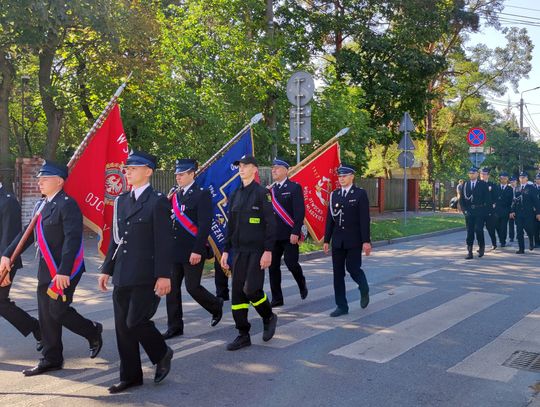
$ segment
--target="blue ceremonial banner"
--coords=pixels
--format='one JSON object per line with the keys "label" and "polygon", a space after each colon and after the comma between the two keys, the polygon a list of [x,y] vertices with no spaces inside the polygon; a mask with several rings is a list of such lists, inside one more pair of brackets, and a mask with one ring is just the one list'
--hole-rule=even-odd
{"label": "blue ceremonial banner", "polygon": [[220,256],[223,250],[226,233],[227,221],[227,208],[228,202],[227,198],[241,183],[237,166],[233,166],[233,162],[239,159],[244,155],[254,155],[254,150],[252,134],[252,130],[250,126],[239,138],[237,142],[230,147],[224,154],[206,169],[197,176],[197,182],[199,186],[209,190],[212,196],[213,209],[214,213],[209,240],[215,254]]}

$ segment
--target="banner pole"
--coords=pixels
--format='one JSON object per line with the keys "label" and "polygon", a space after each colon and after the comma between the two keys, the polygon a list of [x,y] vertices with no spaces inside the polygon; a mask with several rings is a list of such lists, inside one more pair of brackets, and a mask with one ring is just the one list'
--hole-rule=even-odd
{"label": "banner pole", "polygon": [[[91,140],[103,123],[107,115],[109,114],[117,100],[125,88],[132,75],[131,71],[127,78],[116,91],[105,108],[102,112],[77,148],[67,165],[69,171],[73,167],[80,157]],[[12,266],[16,259],[20,256],[27,241],[31,234],[32,234],[40,214],[40,210],[37,210],[24,232],[13,253],[10,257],[10,262]],[[0,285],[8,273],[8,269],[0,270]]]}

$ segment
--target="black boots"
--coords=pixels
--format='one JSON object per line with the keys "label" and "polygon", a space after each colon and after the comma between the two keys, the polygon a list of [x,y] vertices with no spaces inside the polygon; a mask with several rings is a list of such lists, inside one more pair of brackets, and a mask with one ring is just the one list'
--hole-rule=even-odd
{"label": "black boots", "polygon": [[472,254],[473,247],[471,246],[467,246],[468,253],[466,257],[464,258],[467,259],[473,259],[473,252]]}

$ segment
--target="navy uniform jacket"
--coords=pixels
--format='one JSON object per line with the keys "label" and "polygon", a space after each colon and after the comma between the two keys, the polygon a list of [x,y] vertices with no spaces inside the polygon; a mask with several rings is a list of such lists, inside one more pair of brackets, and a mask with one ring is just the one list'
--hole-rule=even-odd
{"label": "navy uniform jacket", "polygon": [[[470,179],[464,184],[462,193],[460,197],[460,205],[463,212],[473,215],[480,215],[486,213],[487,207],[491,198],[487,183],[481,180],[477,180],[473,191]],[[471,199],[467,199],[468,196]]]}
{"label": "navy uniform jacket", "polygon": [[511,206],[513,201],[513,190],[510,185],[506,185],[504,190],[501,189],[501,184],[497,187],[498,189],[498,193],[496,203],[495,212],[498,217],[508,218],[508,216],[511,210]]}
{"label": "navy uniform jacket", "polygon": [[[41,212],[45,239],[58,268],[58,274],[66,276],[71,275],[73,265],[82,243],[83,233],[83,221],[81,212],[77,203],[62,190],[55,195],[52,201],[47,203]],[[40,252],[40,258],[38,270],[38,284],[49,284],[51,280],[50,272]],[[11,256],[22,236],[22,231],[12,242],[4,252],[4,256]],[[24,247],[25,250],[35,242],[35,232],[28,239]],[[80,273],[86,271],[83,266]]]}
{"label": "navy uniform jacket", "polygon": [[304,195],[303,197],[302,187],[297,183],[292,181],[287,178],[280,189],[276,186],[273,187],[275,198],[281,205],[293,220],[294,224],[292,228],[284,222],[280,216],[275,212],[276,228],[276,240],[289,240],[291,234],[300,236],[304,220],[305,214]]}
{"label": "navy uniform jacket", "polygon": [[235,252],[253,252],[272,251],[275,243],[275,220],[271,202],[270,192],[254,180],[247,186],[242,185],[229,196],[227,233],[223,250],[228,253],[231,249]]}
{"label": "navy uniform jacket", "polygon": [[494,183],[488,180],[487,185],[488,189],[487,212],[488,213],[490,214],[494,212],[494,206],[496,205],[498,197],[500,190],[500,186],[499,186]]}
{"label": "navy uniform jacket", "polygon": [[[0,253],[4,252],[4,251],[18,234],[21,232],[21,209],[19,203],[12,194],[7,193],[4,187],[0,187]],[[14,265],[14,269],[22,268],[22,263],[19,256]]]}
{"label": "navy uniform jacket", "polygon": [[173,259],[175,263],[188,263],[191,253],[196,253],[201,255],[206,259],[208,247],[207,242],[211,227],[213,214],[212,205],[212,199],[209,191],[192,184],[182,197],[178,191],[177,194],[179,206],[184,205],[184,213],[198,228],[198,233],[194,238],[174,217],[173,222],[173,238],[174,240]]}
{"label": "navy uniform jacket", "polygon": [[[345,197],[341,196],[341,188],[334,190],[331,195],[326,221],[324,242],[329,243],[332,239],[332,247],[347,249],[360,247],[365,243],[370,243],[370,222],[369,203],[366,191],[354,185],[353,184]],[[341,215],[335,213],[341,211]]]}
{"label": "navy uniform jacket", "polygon": [[514,201],[512,205],[512,211],[519,217],[533,217],[540,214],[540,201],[538,197],[538,193],[535,187],[530,184],[526,184],[524,189],[521,191],[521,186],[517,187],[515,193],[515,197]]}
{"label": "navy uniform jacket", "polygon": [[[142,285],[154,285],[158,277],[170,278],[172,266],[172,234],[170,204],[166,197],[161,193],[155,191],[152,187],[148,186],[133,205],[128,191],[117,198],[117,215],[118,237],[124,241],[120,246],[112,239],[101,272],[112,276],[114,285],[120,287]],[[117,248],[119,248],[114,259],[112,257]]]}

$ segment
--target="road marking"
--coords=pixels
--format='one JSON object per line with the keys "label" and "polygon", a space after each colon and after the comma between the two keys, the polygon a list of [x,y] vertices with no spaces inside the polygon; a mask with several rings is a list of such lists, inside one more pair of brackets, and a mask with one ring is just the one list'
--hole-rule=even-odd
{"label": "road marking", "polygon": [[354,359],[371,361],[379,363],[385,363],[397,357],[448,329],[471,316],[506,298],[506,295],[477,292],[470,292],[423,313],[350,344],[334,350],[330,354]]}
{"label": "road marking", "polygon": [[[40,386],[40,389],[34,386],[30,392],[26,391],[23,396],[25,400],[16,400],[22,395],[15,395],[15,401],[10,402],[10,406],[23,405],[31,405],[40,404],[50,400],[79,392],[84,389],[100,385],[104,383],[118,379],[119,371],[108,373],[80,383],[70,383],[69,392],[66,392],[66,382],[62,379],[68,379],[72,381],[82,378],[75,375],[61,379],[57,378],[61,383],[48,384],[44,386]],[[216,340],[177,352],[173,356],[173,360],[183,358],[215,347],[224,345],[226,343],[221,340]],[[148,357],[142,358],[143,366],[143,375],[151,374],[154,370],[154,366],[149,363]],[[171,346],[173,350],[182,348],[200,341],[192,339]],[[110,371],[112,367],[119,368],[119,362],[108,367],[103,373]],[[49,394],[43,395],[32,396],[32,393],[36,393],[39,391],[46,391]],[[2,403],[12,398],[0,399]],[[88,376],[88,372],[84,372]],[[29,401],[28,397],[32,397]]]}
{"label": "road marking", "polygon": [[372,295],[369,307],[361,311],[354,310],[347,315],[336,318],[330,317],[329,314],[334,308],[326,311],[305,317],[283,325],[278,324],[277,330],[274,337],[270,342],[262,342],[262,334],[258,334],[253,337],[255,343],[274,348],[284,348],[320,334],[353,321],[367,316],[390,307],[399,303],[434,290],[434,288],[409,285],[404,285]]}
{"label": "road marking", "polygon": [[502,363],[511,356],[514,351],[521,350],[535,352],[540,352],[540,308],[537,308],[515,324],[505,331],[493,341],[478,350],[454,366],[446,371],[449,372],[479,378],[504,382],[510,381],[517,373],[518,369],[502,366]]}

